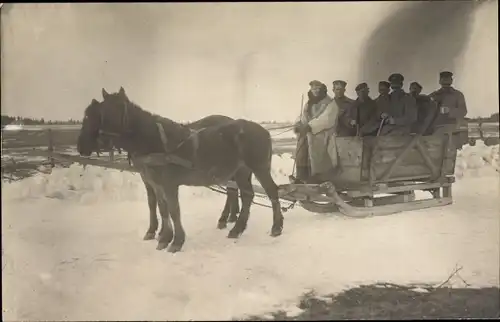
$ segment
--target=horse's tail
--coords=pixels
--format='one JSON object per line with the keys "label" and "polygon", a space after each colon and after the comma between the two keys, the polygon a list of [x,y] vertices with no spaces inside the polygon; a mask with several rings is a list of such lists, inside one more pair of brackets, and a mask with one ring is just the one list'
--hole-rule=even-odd
{"label": "horse's tail", "polygon": [[268,131],[269,135],[269,139],[268,154],[268,158],[269,166],[271,169],[272,163],[273,152],[272,139],[270,133]]}
{"label": "horse's tail", "polygon": [[236,146],[238,155],[240,160],[245,162],[248,167],[252,169],[258,168],[263,169],[271,168],[272,157],[273,155],[272,139],[270,133],[259,125],[258,124],[242,120],[238,120],[240,121],[233,124],[237,127],[233,133],[232,138],[233,144]]}

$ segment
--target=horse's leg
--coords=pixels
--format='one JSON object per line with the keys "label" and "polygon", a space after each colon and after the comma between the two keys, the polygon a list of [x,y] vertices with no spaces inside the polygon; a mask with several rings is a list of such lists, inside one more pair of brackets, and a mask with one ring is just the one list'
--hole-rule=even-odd
{"label": "horse's leg", "polygon": [[[173,223],[174,232],[174,236],[173,241],[169,246],[168,251],[173,253],[177,252],[181,250],[185,241],[186,236],[182,224],[181,219],[180,206],[178,197],[179,191],[179,186],[172,186],[167,183],[163,185],[164,199],[168,205],[168,211]],[[163,235],[166,235],[165,231]]]}
{"label": "horse's leg", "polygon": [[284,218],[282,214],[278,191],[278,187],[272,178],[270,169],[259,169],[254,171],[255,176],[261,184],[267,195],[271,201],[272,205],[273,213],[273,223],[271,231],[271,236],[276,237],[282,234]]}
{"label": "horse's leg", "polygon": [[[163,233],[165,226],[166,222],[167,228],[167,230],[169,226],[171,231],[173,229],[172,228],[170,220],[170,216],[168,210],[168,205],[163,203],[162,199],[158,199],[158,207],[160,211],[161,224],[160,229],[158,233],[158,239],[159,241],[159,237],[163,235]],[[169,219],[165,221],[164,218]],[[172,233],[172,239],[173,237],[173,231]]]}
{"label": "horse's leg", "polygon": [[158,228],[158,222],[156,209],[157,207],[157,199],[155,191],[151,185],[149,184],[143,179],[144,184],[146,188],[148,202],[150,218],[150,222],[149,227],[143,239],[146,240],[151,240],[155,238],[155,235]]}
{"label": "horse's leg", "polygon": [[158,241],[157,250],[161,250],[165,249],[169,245],[172,240],[174,236],[172,225],[170,219],[169,207],[167,202],[166,202],[165,198],[158,198],[158,206],[160,210],[161,218],[162,218],[161,227],[160,231],[158,235]]}
{"label": "horse's leg", "polygon": [[236,210],[234,206],[235,200],[238,202],[238,190],[233,188],[227,188],[227,195],[225,205],[220,217],[218,221],[218,226],[217,224],[218,229],[223,229],[227,227],[227,222],[235,222],[237,218],[237,214],[233,212]]}
{"label": "horse's leg", "polygon": [[[228,222],[232,223],[237,221],[238,216],[237,216],[240,211],[239,202],[239,193],[238,189],[233,189],[232,188],[233,192],[231,196],[228,195],[228,198],[230,198],[230,215],[228,221]],[[229,190],[228,188],[228,192],[229,194]]]}
{"label": "horse's leg", "polygon": [[241,194],[242,203],[241,210],[240,214],[234,226],[230,231],[227,238],[237,238],[243,233],[247,226],[248,218],[249,220],[250,209],[254,196],[253,187],[251,183],[251,178],[252,172],[247,168],[242,168],[238,170],[235,176],[235,180],[238,186],[238,188]]}

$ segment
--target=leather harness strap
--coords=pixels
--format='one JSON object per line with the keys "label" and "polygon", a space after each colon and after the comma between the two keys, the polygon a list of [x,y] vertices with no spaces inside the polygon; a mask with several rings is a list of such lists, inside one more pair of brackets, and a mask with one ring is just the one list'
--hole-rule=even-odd
{"label": "leather harness strap", "polygon": [[164,129],[161,123],[157,122],[156,124],[158,128],[161,140],[163,144],[165,152],[168,152],[167,149],[168,140],[165,133]]}
{"label": "leather harness strap", "polygon": [[197,160],[197,153],[199,146],[199,141],[198,132],[202,130],[196,131],[191,129],[191,135],[185,140],[180,143],[176,148],[180,147],[188,141],[192,141],[192,149],[193,147],[192,156],[192,160],[188,160],[171,153],[174,151],[168,151],[168,140],[162,124],[158,122],[156,123],[160,136],[161,140],[163,144],[166,155],[167,160],[176,164],[181,165],[188,168],[194,168]]}
{"label": "leather harness strap", "polygon": [[200,132],[205,129],[201,129],[197,131],[191,130],[192,132],[191,136],[193,147],[193,152],[192,161],[195,165],[198,159],[197,153],[199,148],[199,132]]}

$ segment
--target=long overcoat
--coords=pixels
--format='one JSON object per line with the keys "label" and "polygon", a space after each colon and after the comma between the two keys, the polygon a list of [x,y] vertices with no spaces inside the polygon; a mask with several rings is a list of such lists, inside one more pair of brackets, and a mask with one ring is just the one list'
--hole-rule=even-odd
{"label": "long overcoat", "polygon": [[338,163],[338,159],[336,141],[336,131],[339,109],[335,101],[327,95],[324,99],[310,107],[306,103],[300,117],[300,123],[307,124],[311,127],[311,132],[307,133],[307,137],[309,156],[311,171],[311,175],[322,174],[336,168]]}

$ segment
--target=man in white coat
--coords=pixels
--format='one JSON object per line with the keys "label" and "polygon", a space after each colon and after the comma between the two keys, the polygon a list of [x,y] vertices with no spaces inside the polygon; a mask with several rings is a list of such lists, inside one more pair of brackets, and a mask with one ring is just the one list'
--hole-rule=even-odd
{"label": "man in white coat", "polygon": [[[311,88],[308,94],[309,98],[308,102],[304,106],[300,118],[295,126],[295,131],[299,136],[296,153],[297,173],[298,177],[295,182],[319,183],[324,175],[330,174],[337,168],[338,160],[336,142],[336,131],[339,109],[335,101],[327,93],[327,89],[326,85],[316,80],[309,82]],[[310,166],[310,171],[305,171],[304,167]]]}

